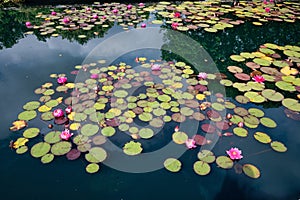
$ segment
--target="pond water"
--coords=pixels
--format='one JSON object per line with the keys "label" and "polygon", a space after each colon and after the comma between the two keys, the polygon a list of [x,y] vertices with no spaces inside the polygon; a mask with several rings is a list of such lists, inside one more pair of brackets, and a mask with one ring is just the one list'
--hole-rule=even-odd
{"label": "pond water", "polygon": [[[81,65],[93,57],[101,44],[119,34],[124,33],[123,26],[115,22],[110,22],[106,27],[89,30],[85,32],[68,31],[62,32],[59,37],[44,36],[40,34],[38,30],[31,34],[24,34],[29,31],[24,24],[27,20],[34,21],[38,12],[49,13],[52,8],[48,7],[37,8],[29,7],[20,12],[19,10],[0,10],[3,25],[0,29],[0,83],[0,90],[1,94],[0,109],[3,113],[0,122],[0,161],[1,199],[51,199],[64,197],[68,199],[186,199],[300,199],[300,170],[299,153],[300,137],[299,133],[300,123],[286,116],[284,106],[280,103],[265,102],[261,104],[250,103],[241,104],[234,100],[236,96],[243,93],[232,87],[225,87],[227,99],[239,106],[246,108],[258,108],[277,123],[277,127],[273,129],[260,125],[258,130],[248,128],[249,134],[247,138],[242,138],[235,135],[228,137],[221,136],[212,150],[216,156],[225,155],[228,148],[237,146],[243,153],[242,164],[250,163],[256,166],[260,171],[259,179],[253,179],[243,174],[237,174],[234,169],[223,170],[215,164],[211,164],[211,172],[205,176],[198,176],[193,169],[193,164],[198,160],[197,155],[201,147],[185,151],[182,156],[178,157],[182,164],[181,170],[176,173],[169,172],[162,166],[159,170],[142,173],[127,173],[101,163],[99,172],[90,175],[84,170],[88,163],[82,155],[78,160],[68,161],[65,156],[58,157],[48,164],[42,164],[39,159],[34,158],[30,155],[30,151],[22,155],[17,155],[14,149],[9,148],[10,141],[22,136],[23,130],[14,132],[10,130],[12,122],[18,119],[18,114],[23,111],[23,105],[30,101],[37,100],[41,97],[33,91],[46,82],[56,82],[48,75],[53,74],[67,74],[69,82],[76,81],[76,76],[69,73],[74,70],[74,66]],[[225,73],[230,80],[234,79],[231,73],[227,71],[227,66],[237,65],[248,71],[247,67],[232,60],[229,56],[243,52],[256,52],[264,43],[273,43],[281,46],[290,45],[300,46],[300,27],[299,14],[294,23],[270,21],[265,23],[261,26],[254,26],[251,20],[245,20],[245,23],[214,33],[207,32],[202,29],[181,32],[200,44],[208,53],[221,73]],[[177,62],[183,59],[167,51],[141,47],[116,57],[112,62],[116,65],[121,62],[125,62],[133,67],[138,65],[135,61],[135,57],[144,57]],[[165,138],[161,133],[154,137],[153,142],[141,141],[146,152],[162,146],[172,141],[174,123],[163,128]],[[270,135],[273,141],[281,141],[287,148],[287,152],[281,153],[272,150],[269,145],[260,143],[251,136],[257,131],[265,132]],[[171,30],[170,25],[149,24],[153,20],[163,18],[156,13],[146,13],[145,20],[148,26],[144,29],[157,28]],[[47,126],[48,122],[38,120],[29,125],[40,129],[41,134],[45,134],[50,131]],[[131,139],[115,134],[111,140],[122,148],[123,144]],[[125,160],[116,161],[120,165],[126,165]],[[79,39],[78,35],[87,34],[87,38]],[[228,18],[238,18],[229,13]],[[32,147],[34,139],[27,145]],[[203,132],[199,126],[198,132]],[[129,26],[130,30],[136,29]]]}

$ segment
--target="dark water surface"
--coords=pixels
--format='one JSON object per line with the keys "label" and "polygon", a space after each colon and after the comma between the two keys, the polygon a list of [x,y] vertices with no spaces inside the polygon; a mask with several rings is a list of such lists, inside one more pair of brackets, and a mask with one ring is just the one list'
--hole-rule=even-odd
{"label": "dark water surface", "polygon": [[[197,158],[197,152],[187,151],[180,159],[184,165],[179,173],[170,173],[163,169],[148,173],[133,174],[117,171],[102,164],[99,173],[91,175],[85,172],[86,163],[83,157],[75,161],[67,161],[66,157],[56,158],[52,163],[45,165],[41,164],[40,160],[32,158],[29,153],[18,155],[8,147],[9,141],[16,138],[16,133],[8,131],[11,124],[22,110],[22,106],[29,101],[38,99],[38,95],[33,93],[34,89],[46,82],[51,81],[49,75],[53,73],[66,73],[72,71],[75,65],[80,65],[89,53],[105,39],[121,31],[121,27],[115,25],[101,38],[92,39],[83,44],[58,37],[39,41],[33,34],[18,40],[12,47],[0,49],[0,92],[1,96],[0,109],[2,114],[0,119],[0,199],[6,200],[25,199],[31,200],[40,199],[125,199],[193,199],[197,200],[226,199],[291,199],[295,200],[300,198],[300,163],[299,159],[300,135],[300,122],[286,118],[283,107],[269,108],[258,107],[264,109],[265,113],[278,123],[278,127],[271,130],[260,126],[260,131],[269,133],[273,139],[282,141],[289,150],[285,153],[277,153],[273,151],[260,152],[269,148],[251,139],[231,139],[233,144],[242,147],[244,157],[247,162],[258,166],[261,172],[261,177],[256,180],[251,179],[242,174],[235,174],[234,170],[224,170],[213,167],[209,175],[202,177],[195,174],[192,167]],[[220,71],[224,71],[225,67],[231,64],[229,56],[244,51],[254,51],[262,44],[266,42],[275,43],[281,45],[299,45],[300,26],[298,22],[294,24],[277,25],[279,23],[270,23],[262,27],[255,27],[249,23],[227,30],[223,33],[213,34],[200,32],[191,33],[190,37],[200,42],[216,62]],[[229,148],[227,138],[222,138],[215,147],[214,151],[216,155],[224,154],[223,150]],[[228,96],[234,97],[235,92],[228,91]]]}

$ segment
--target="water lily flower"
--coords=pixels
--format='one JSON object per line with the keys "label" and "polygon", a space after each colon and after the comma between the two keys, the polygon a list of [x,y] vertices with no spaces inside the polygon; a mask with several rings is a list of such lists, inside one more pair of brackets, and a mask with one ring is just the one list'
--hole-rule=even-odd
{"label": "water lily flower", "polygon": [[176,30],[179,24],[177,22],[173,22],[171,26],[173,30]]}
{"label": "water lily flower", "polygon": [[178,12],[175,12],[174,15],[175,18],[178,18],[182,15]]}
{"label": "water lily flower", "polygon": [[52,16],[56,16],[57,13],[54,11],[52,11],[51,14]]}
{"label": "water lily flower", "polygon": [[157,64],[151,64],[151,70],[154,71],[160,71],[161,70],[161,66]]}
{"label": "water lily flower", "polygon": [[52,114],[55,118],[60,118],[64,116],[64,111],[61,109],[55,109]]}
{"label": "water lily flower", "polygon": [[141,28],[146,28],[146,23],[142,23],[141,26]]}
{"label": "water lily flower", "polygon": [[98,79],[99,77],[99,75],[97,74],[91,74],[90,78],[93,79]]}
{"label": "water lily flower", "polygon": [[227,119],[231,119],[232,118],[232,114],[228,113],[226,116]]}
{"label": "water lily flower", "polygon": [[142,3],[137,4],[141,7],[146,6],[144,5],[146,4]]}
{"label": "water lily flower", "polygon": [[268,14],[270,12],[270,8],[268,7],[266,7],[265,10]]}
{"label": "water lily flower", "polygon": [[98,19],[98,15],[96,14],[95,14],[91,17],[94,19]]}
{"label": "water lily flower", "polygon": [[207,73],[203,72],[200,72],[198,75],[199,80],[200,79],[204,79],[203,80],[207,78]]}
{"label": "water lily flower", "polygon": [[61,139],[65,140],[69,140],[69,138],[74,134],[69,132],[71,131],[67,129],[65,129],[65,130],[61,132],[60,137]]}
{"label": "water lily flower", "polygon": [[127,6],[128,11],[130,9],[132,9],[132,5],[130,4],[128,5]]}
{"label": "water lily flower", "polygon": [[68,106],[65,110],[66,113],[69,114],[72,112],[72,107],[70,106]]}
{"label": "water lily flower", "polygon": [[237,125],[239,126],[237,127],[243,127],[244,125],[244,123],[243,122],[239,122]]}
{"label": "water lily flower", "polygon": [[67,24],[71,21],[70,20],[68,17],[65,17],[63,20],[64,23]]}
{"label": "water lily flower", "polygon": [[175,132],[178,132],[179,130],[179,126],[177,125],[174,129]]}
{"label": "water lily flower", "polygon": [[263,0],[263,4],[266,4],[264,5],[268,4],[267,0]]}
{"label": "water lily flower", "polygon": [[231,148],[230,150],[226,151],[226,152],[230,158],[230,159],[234,160],[238,160],[243,158],[242,153],[242,151],[237,148]]}
{"label": "water lily flower", "polygon": [[105,20],[107,17],[105,16],[100,17]]}
{"label": "water lily flower", "polygon": [[57,77],[57,82],[60,84],[65,84],[67,81],[67,77],[59,77],[58,79]]}
{"label": "water lily flower", "polygon": [[113,9],[112,13],[113,12],[115,14],[117,14],[119,12],[118,9]]}
{"label": "water lily flower", "polygon": [[24,24],[28,27],[30,27],[31,26],[31,22],[28,21]]}
{"label": "water lily flower", "polygon": [[187,139],[185,143],[187,148],[190,149],[198,147],[194,144],[196,143],[194,139],[188,139],[188,141]]}
{"label": "water lily flower", "polygon": [[87,11],[91,11],[91,8],[87,7],[86,10]]}
{"label": "water lily flower", "polygon": [[258,83],[262,83],[262,85],[265,80],[265,78],[264,77],[259,75],[256,75],[251,79]]}

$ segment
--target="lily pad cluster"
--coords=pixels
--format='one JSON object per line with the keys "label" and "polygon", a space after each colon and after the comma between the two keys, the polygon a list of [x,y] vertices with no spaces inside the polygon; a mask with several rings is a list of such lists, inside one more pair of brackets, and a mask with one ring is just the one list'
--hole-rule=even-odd
{"label": "lily pad cluster", "polygon": [[[267,43],[260,46],[260,48],[255,52],[243,52],[238,55],[232,55],[231,59],[237,62],[237,64],[242,66],[229,66],[228,70],[234,74],[235,80],[230,80],[226,79],[221,81],[221,84],[238,89],[244,95],[238,97],[237,101],[247,102],[248,101],[259,104],[267,102],[280,102],[287,110],[287,116],[297,120],[297,116],[300,111],[300,105],[299,101],[300,97],[299,93],[300,89],[299,66],[300,66],[300,47],[291,45],[281,46],[271,43]],[[261,77],[259,82],[256,79],[257,77]]]}

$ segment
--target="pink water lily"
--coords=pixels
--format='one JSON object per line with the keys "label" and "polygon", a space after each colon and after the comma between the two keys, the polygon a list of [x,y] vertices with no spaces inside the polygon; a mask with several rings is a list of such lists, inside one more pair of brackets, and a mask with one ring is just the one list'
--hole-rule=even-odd
{"label": "pink water lily", "polygon": [[242,153],[242,151],[237,148],[231,148],[230,150],[226,151],[226,152],[230,158],[230,159],[234,160],[238,160],[243,158]]}
{"label": "pink water lily", "polygon": [[132,5],[130,4],[128,5],[127,6],[128,11],[130,9],[132,9]]}
{"label": "pink water lily", "polygon": [[198,147],[194,144],[196,143],[194,139],[188,139],[188,141],[187,139],[185,143],[187,148],[190,149]]}
{"label": "pink water lily", "polygon": [[144,5],[146,4],[142,3],[137,4],[141,7],[146,6]]}
{"label": "pink water lily", "polygon": [[57,82],[60,84],[65,84],[67,81],[67,77],[59,77],[58,79],[57,77]]}
{"label": "pink water lily", "polygon": [[264,77],[259,75],[256,75],[251,79],[258,83],[262,83],[262,85],[265,80],[265,78]]}
{"label": "pink water lily", "polygon": [[178,18],[182,15],[178,12],[175,12],[174,15],[175,18]]}
{"label": "pink water lily", "polygon": [[58,14],[54,11],[52,11],[51,14],[52,16],[56,16]]}
{"label": "pink water lily", "polygon": [[65,110],[66,113],[69,114],[72,112],[72,107],[70,106],[68,106]]}
{"label": "pink water lily", "polygon": [[203,72],[200,72],[198,75],[199,80],[200,79],[204,79],[203,80],[207,78],[207,73]]}
{"label": "pink water lily", "polygon": [[65,17],[63,20],[64,23],[67,24],[71,21],[70,20],[68,17]]}
{"label": "pink water lily", "polygon": [[28,21],[24,24],[28,27],[30,27],[31,26],[31,22]]}
{"label": "pink water lily", "polygon": [[175,132],[178,132],[179,130],[179,126],[177,125],[174,129]]}
{"label": "pink water lily", "polygon": [[118,9],[113,9],[112,13],[113,12],[115,14],[117,14],[119,12]]}
{"label": "pink water lily", "polygon": [[91,8],[87,7],[86,10],[87,11],[91,11]]}
{"label": "pink water lily", "polygon": [[100,17],[103,19],[104,19],[108,18],[105,16]]}
{"label": "pink water lily", "polygon": [[171,26],[173,30],[176,30],[179,24],[177,22],[173,22]]}
{"label": "pink water lily", "polygon": [[270,8],[268,7],[266,7],[265,10],[268,14],[270,12]]}
{"label": "pink water lily", "polygon": [[161,70],[161,66],[157,64],[151,64],[151,70],[154,71],[160,71]]}
{"label": "pink water lily", "polygon": [[94,19],[98,19],[98,15],[96,14],[95,14],[91,17]]}
{"label": "pink water lily", "polygon": [[240,122],[236,125],[239,125],[237,126],[241,128],[245,125],[244,124],[243,122]]}
{"label": "pink water lily", "polygon": [[91,74],[90,77],[92,79],[98,79],[99,77],[99,75],[97,74]]}
{"label": "pink water lily", "polygon": [[146,23],[142,23],[141,26],[141,28],[146,28]]}
{"label": "pink water lily", "polygon": [[60,118],[64,116],[64,111],[61,109],[55,109],[52,114],[55,118]]}
{"label": "pink water lily", "polygon": [[67,129],[65,129],[65,130],[61,132],[60,137],[61,139],[65,140],[69,140],[69,138],[74,134],[69,132],[71,131]]}

